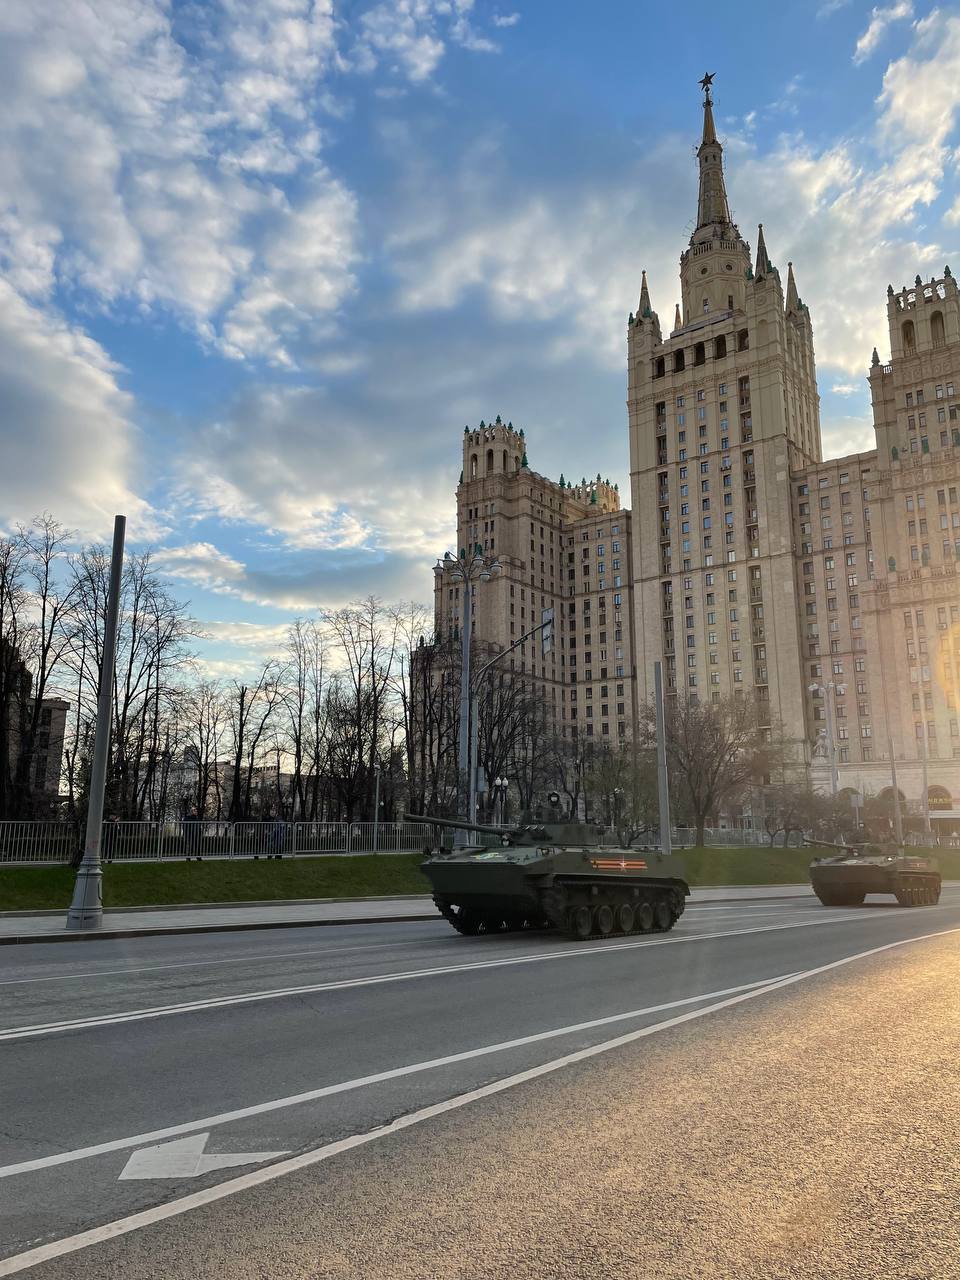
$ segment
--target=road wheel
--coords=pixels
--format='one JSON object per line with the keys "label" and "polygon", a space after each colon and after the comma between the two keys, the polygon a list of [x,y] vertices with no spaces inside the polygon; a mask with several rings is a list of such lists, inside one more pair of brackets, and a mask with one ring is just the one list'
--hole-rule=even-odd
{"label": "road wheel", "polygon": [[666,898],[661,897],[657,901],[654,908],[654,917],[656,929],[661,932],[669,930],[673,923],[673,919],[669,904]]}
{"label": "road wheel", "polygon": [[601,936],[606,937],[612,933],[615,925],[615,917],[613,908],[607,904],[601,904],[596,909],[596,917],[595,921],[597,931]]}
{"label": "road wheel", "polygon": [[654,914],[652,904],[648,901],[644,901],[638,907],[636,913],[636,926],[639,931],[643,933],[647,933],[652,931],[654,924]]}
{"label": "road wheel", "polygon": [[451,921],[457,931],[466,936],[477,936],[481,931],[481,917],[476,913],[460,907],[454,909],[457,917]]}
{"label": "road wheel", "polygon": [[619,931],[624,934],[629,934],[635,929],[636,913],[632,903],[624,902],[617,907],[616,914],[616,924]]}
{"label": "road wheel", "polygon": [[574,937],[582,940],[590,937],[593,932],[593,912],[589,906],[583,905],[570,909],[570,930]]}

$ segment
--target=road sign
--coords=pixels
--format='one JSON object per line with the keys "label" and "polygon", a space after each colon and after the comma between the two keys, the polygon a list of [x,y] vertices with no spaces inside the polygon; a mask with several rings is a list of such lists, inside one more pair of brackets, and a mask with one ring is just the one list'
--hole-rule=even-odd
{"label": "road sign", "polygon": [[132,1153],[119,1176],[119,1180],[170,1179],[192,1178],[219,1169],[264,1162],[285,1155],[286,1151],[253,1152],[209,1155],[204,1151],[210,1132],[204,1132],[173,1141],[143,1148]]}
{"label": "road sign", "polygon": [[541,610],[541,650],[544,657],[552,651],[553,645],[554,615],[554,610],[552,607]]}

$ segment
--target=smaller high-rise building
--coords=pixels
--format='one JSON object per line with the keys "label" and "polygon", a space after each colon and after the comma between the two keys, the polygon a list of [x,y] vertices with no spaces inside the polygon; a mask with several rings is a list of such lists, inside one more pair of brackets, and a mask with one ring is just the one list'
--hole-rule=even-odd
{"label": "smaller high-rise building", "polygon": [[[473,628],[478,648],[487,654],[505,650],[541,622],[543,610],[554,609],[554,645],[545,656],[535,636],[504,660],[504,669],[523,678],[540,695],[556,734],[567,739],[584,738],[613,743],[632,737],[636,724],[630,511],[621,508],[618,487],[600,477],[572,484],[563,475],[555,481],[534,471],[529,465],[525,433],[498,419],[463,432],[463,470],[457,492],[457,542],[462,554],[477,548],[500,561],[501,574],[473,591]],[[448,640],[460,633],[462,584],[450,573],[441,573],[435,583],[435,629],[437,637]]]}

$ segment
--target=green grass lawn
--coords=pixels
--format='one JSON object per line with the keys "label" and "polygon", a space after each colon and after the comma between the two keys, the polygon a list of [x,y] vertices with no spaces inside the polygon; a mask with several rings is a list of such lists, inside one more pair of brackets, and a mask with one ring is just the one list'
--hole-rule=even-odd
{"label": "green grass lawn", "polygon": [[[313,898],[345,898],[429,892],[429,886],[419,869],[420,853],[392,856],[363,855],[309,859],[112,864],[104,868],[104,905],[110,907]],[[710,848],[681,851],[691,886],[770,885],[805,882],[813,849],[754,848]],[[0,910],[36,910],[68,907],[76,874],[69,867],[0,867]],[[960,850],[941,850],[937,854],[944,879],[960,879]]]}
{"label": "green grass lawn", "polygon": [[[421,853],[391,856],[362,855],[337,858],[114,864],[104,866],[103,896],[106,907],[315,898],[341,898],[429,892],[429,885],[419,870]],[[71,867],[0,867],[0,910],[36,910],[69,906],[75,874]]]}

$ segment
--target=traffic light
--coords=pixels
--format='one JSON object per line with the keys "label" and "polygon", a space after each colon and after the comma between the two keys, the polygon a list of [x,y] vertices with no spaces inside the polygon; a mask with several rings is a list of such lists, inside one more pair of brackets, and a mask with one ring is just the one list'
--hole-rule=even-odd
{"label": "traffic light", "polygon": [[541,610],[541,650],[544,657],[552,651],[553,644],[554,612],[553,607]]}

